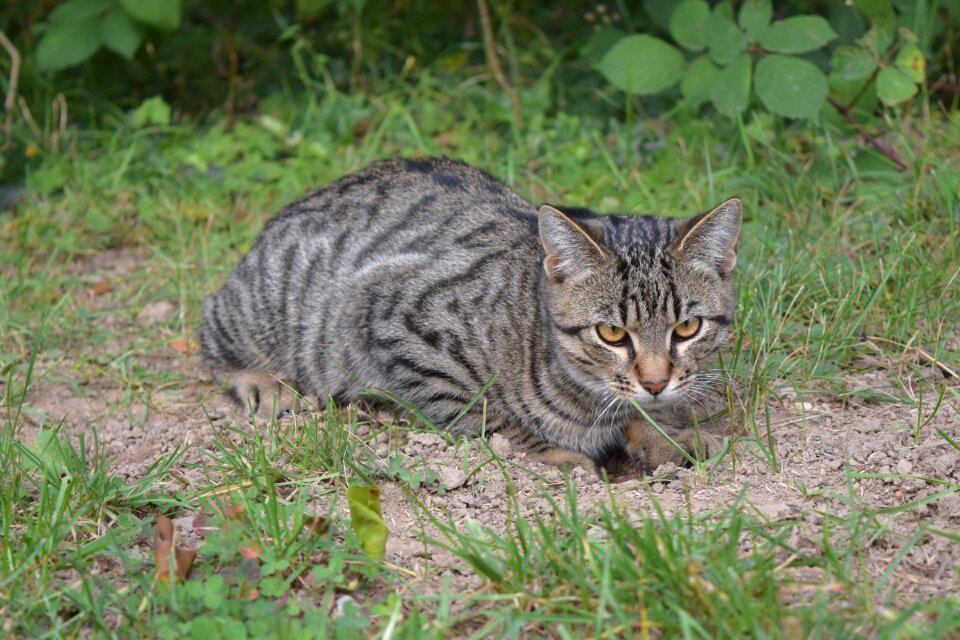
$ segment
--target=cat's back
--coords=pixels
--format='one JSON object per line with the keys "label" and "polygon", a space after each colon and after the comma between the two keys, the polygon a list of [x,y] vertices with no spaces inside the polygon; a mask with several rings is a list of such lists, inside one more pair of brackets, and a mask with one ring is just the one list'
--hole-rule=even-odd
{"label": "cat's back", "polygon": [[359,172],[348,175],[290,205],[267,223],[258,243],[273,242],[278,236],[299,242],[314,240],[339,248],[338,258],[352,257],[362,263],[371,258],[399,252],[424,251],[441,254],[465,246],[495,251],[500,245],[511,245],[521,236],[534,238],[536,234],[536,209],[500,181],[478,168],[446,157],[386,160],[376,163]]}

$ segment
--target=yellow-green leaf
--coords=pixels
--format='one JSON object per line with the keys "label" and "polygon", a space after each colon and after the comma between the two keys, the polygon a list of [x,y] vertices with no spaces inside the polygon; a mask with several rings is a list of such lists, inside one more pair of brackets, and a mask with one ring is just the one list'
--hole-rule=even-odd
{"label": "yellow-green leaf", "polygon": [[384,558],[386,551],[386,542],[389,531],[382,517],[380,501],[380,491],[378,485],[368,486],[351,486],[347,488],[347,499],[353,528],[360,539],[365,553],[373,560],[379,562]]}
{"label": "yellow-green leaf", "polygon": [[926,61],[921,51],[917,45],[911,42],[906,42],[900,48],[895,59],[895,65],[899,69],[913,81],[919,83],[924,81],[925,75]]}

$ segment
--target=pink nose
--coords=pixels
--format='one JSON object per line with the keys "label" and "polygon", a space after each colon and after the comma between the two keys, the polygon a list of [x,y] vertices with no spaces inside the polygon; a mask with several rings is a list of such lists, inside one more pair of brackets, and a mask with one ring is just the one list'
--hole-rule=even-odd
{"label": "pink nose", "polygon": [[652,395],[655,396],[659,394],[669,384],[669,380],[662,380],[664,381],[652,382],[648,382],[644,381],[639,384]]}

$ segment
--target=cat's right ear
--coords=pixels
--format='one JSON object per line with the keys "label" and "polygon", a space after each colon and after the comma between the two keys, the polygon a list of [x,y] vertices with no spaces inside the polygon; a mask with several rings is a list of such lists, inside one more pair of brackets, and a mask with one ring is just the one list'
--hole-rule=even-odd
{"label": "cat's right ear", "polygon": [[542,205],[538,212],[540,238],[545,251],[544,269],[551,278],[560,281],[578,276],[603,263],[609,255],[582,226],[557,209],[549,205]]}

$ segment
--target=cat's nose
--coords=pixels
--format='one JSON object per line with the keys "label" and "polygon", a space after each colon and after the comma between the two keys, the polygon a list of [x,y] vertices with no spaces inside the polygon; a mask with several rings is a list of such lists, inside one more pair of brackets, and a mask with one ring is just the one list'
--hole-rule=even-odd
{"label": "cat's nose", "polygon": [[644,389],[652,395],[655,396],[662,392],[666,387],[669,383],[669,379],[656,382],[651,382],[641,381],[640,384]]}

